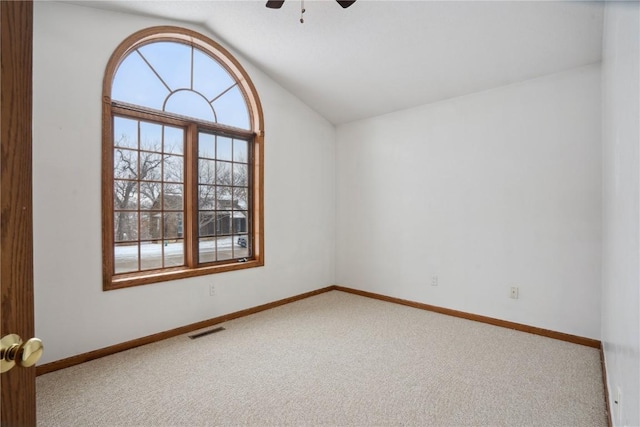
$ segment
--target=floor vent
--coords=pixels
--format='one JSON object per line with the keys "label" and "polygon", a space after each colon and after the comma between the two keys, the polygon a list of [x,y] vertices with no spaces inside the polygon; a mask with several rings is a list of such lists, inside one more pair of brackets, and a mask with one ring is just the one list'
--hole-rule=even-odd
{"label": "floor vent", "polygon": [[189,338],[194,339],[198,338],[225,330],[225,328],[223,327],[219,327],[210,330],[201,332],[193,335],[190,335]]}

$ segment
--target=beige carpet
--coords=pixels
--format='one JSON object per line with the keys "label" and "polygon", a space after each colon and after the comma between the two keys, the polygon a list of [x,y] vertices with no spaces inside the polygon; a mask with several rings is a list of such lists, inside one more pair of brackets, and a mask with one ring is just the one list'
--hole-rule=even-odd
{"label": "beige carpet", "polygon": [[595,349],[358,296],[334,291],[222,324],[227,330],[192,340],[185,335],[37,377],[37,404],[38,426],[108,426],[310,425],[510,426],[607,426],[599,352]]}

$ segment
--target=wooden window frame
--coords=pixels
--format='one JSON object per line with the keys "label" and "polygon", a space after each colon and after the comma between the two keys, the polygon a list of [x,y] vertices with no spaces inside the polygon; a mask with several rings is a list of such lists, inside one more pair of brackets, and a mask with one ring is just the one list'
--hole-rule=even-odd
{"label": "wooden window frame", "polygon": [[[264,197],[263,192],[264,170],[264,125],[262,107],[256,90],[249,76],[240,64],[227,50],[211,39],[191,30],[170,26],[157,26],[138,31],[127,38],[115,49],[107,65],[103,82],[102,145],[102,235],[103,291],[192,277],[264,266]],[[190,151],[188,156],[192,161],[185,161],[185,216],[184,220],[185,266],[120,274],[114,273],[114,224],[113,123],[114,116],[157,122],[186,128],[185,149]],[[113,79],[120,64],[130,52],[146,44],[159,41],[179,42],[206,52],[218,61],[238,83],[247,105],[251,128],[246,131],[218,124],[214,125],[194,119],[137,106],[114,102],[111,98]],[[236,259],[203,265],[196,265],[195,261],[198,248],[198,223],[195,219],[198,214],[195,198],[197,193],[196,165],[198,156],[196,141],[198,129],[214,130],[217,134],[247,139],[251,145],[252,154],[250,191],[251,224],[249,228],[252,244],[252,255],[241,263]]]}

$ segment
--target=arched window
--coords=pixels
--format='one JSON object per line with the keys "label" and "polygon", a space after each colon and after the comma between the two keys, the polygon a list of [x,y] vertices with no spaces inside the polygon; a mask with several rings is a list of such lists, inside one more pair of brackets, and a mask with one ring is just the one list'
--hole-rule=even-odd
{"label": "arched window", "polygon": [[103,268],[105,290],[264,265],[262,191],[264,134],[261,104],[253,84],[239,63],[223,48],[213,41],[193,31],[175,27],[154,27],[134,33],[116,49],[107,66],[103,87]]}

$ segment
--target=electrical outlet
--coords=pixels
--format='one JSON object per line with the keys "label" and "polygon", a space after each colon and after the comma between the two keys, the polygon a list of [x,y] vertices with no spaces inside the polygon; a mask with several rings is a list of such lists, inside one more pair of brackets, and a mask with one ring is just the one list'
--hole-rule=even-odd
{"label": "electrical outlet", "polygon": [[439,282],[439,279],[437,275],[433,275],[431,279],[431,286],[438,286]]}
{"label": "electrical outlet", "polygon": [[510,298],[514,299],[518,299],[519,297],[519,288],[514,286],[512,286],[510,292]]}
{"label": "electrical outlet", "polygon": [[214,296],[216,293],[215,285],[214,284],[210,284],[209,290],[209,294],[210,296]]}

